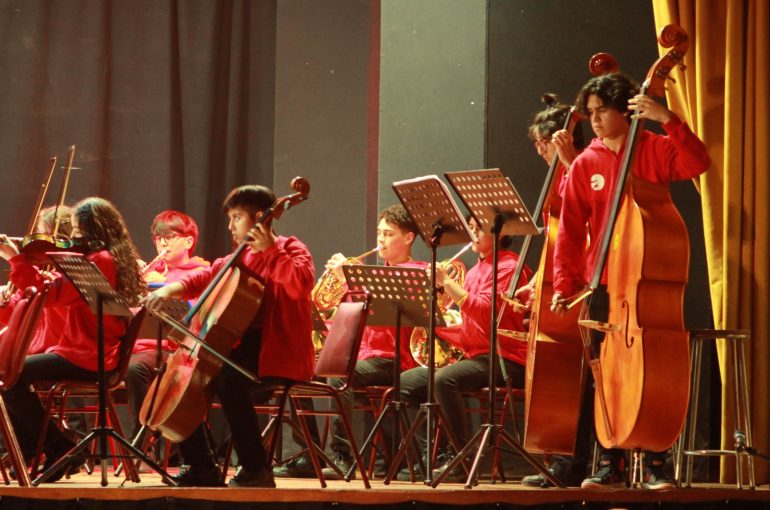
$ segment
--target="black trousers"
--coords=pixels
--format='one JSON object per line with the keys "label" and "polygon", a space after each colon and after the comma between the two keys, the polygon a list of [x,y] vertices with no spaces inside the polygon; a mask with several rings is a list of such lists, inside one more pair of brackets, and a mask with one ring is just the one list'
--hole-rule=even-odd
{"label": "black trousers", "polygon": [[[458,447],[462,448],[471,438],[470,423],[466,412],[465,403],[462,393],[466,391],[476,391],[488,385],[489,377],[490,354],[485,354],[469,358],[464,358],[453,364],[438,369],[435,373],[435,397],[446,420],[445,425],[458,442]],[[402,399],[414,409],[427,400],[428,372],[427,367],[417,367],[401,373]],[[524,366],[505,359],[506,370],[515,387],[522,388],[524,383]],[[418,440],[422,448],[425,446],[424,428],[418,431]],[[497,385],[504,385],[505,381],[498,367],[497,374]]]}
{"label": "black trousers", "polygon": [[[351,387],[357,387],[375,385],[390,386],[393,381],[394,360],[387,358],[372,358],[364,360],[357,360],[351,383],[345,391],[340,394],[345,414],[351,419],[354,402],[354,395]],[[331,449],[342,456],[351,457],[350,447],[344,428],[342,419],[336,415],[331,418],[333,435],[331,441]],[[329,380],[329,385],[339,388],[343,385],[344,379],[333,378]],[[386,445],[390,443],[386,429]]]}
{"label": "black trousers", "polygon": [[[252,406],[267,402],[277,386],[291,384],[291,380],[273,377],[262,378],[258,383],[254,383],[228,365],[224,365],[216,381],[216,394],[221,404],[223,413],[229,425],[234,448],[238,456],[240,464],[246,470],[259,470],[270,466],[270,461],[262,443],[257,414]],[[215,464],[215,459],[202,422],[191,436],[179,444],[180,451],[186,463],[193,467],[207,468]],[[246,333],[229,357],[232,361],[254,374],[258,373],[261,332],[257,330],[251,330]],[[319,436],[314,420],[310,420],[311,435]]]}
{"label": "black trousers", "polygon": [[[84,369],[53,353],[43,353],[27,356],[18,382],[4,393],[7,408],[22,451],[27,458],[34,454],[44,418],[44,410],[39,398],[31,386],[38,381],[78,380],[96,381],[98,377],[97,372]],[[52,422],[48,422],[44,450],[48,457],[57,457],[66,452],[73,444],[71,440],[65,437]],[[112,376],[112,371],[107,373],[107,377]]]}

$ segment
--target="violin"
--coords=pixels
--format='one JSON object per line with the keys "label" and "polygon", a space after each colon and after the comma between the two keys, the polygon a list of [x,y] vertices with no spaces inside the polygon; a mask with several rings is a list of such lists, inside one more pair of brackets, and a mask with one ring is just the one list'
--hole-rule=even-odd
{"label": "violin", "polygon": [[[605,447],[662,451],[670,447],[681,432],[687,410],[689,390],[689,336],[684,326],[683,305],[689,262],[689,242],[686,225],[673,203],[668,186],[646,182],[632,176],[636,149],[643,127],[643,119],[633,116],[616,186],[599,246],[596,267],[588,288],[598,289],[606,261],[608,278],[609,310],[608,322],[581,321],[584,326],[606,332],[599,357],[589,361],[596,383],[595,402],[596,439]],[[659,43],[670,50],[652,66],[639,93],[649,95],[662,95],[664,82],[673,67],[681,63],[689,44],[686,32],[678,25],[667,25],[659,34]],[[584,340],[585,355],[590,358],[590,340]]]}
{"label": "violin", "polygon": [[[181,342],[182,347],[168,358],[162,377],[156,378],[149,389],[140,413],[140,420],[151,429],[158,431],[166,438],[176,442],[184,440],[198,427],[208,411],[215,392],[215,381],[224,363],[228,364],[250,379],[255,380],[254,376],[233,363],[227,357],[235,344],[252,323],[260,308],[265,285],[240,263],[242,256],[248,245],[248,238],[237,247],[227,262],[212,280],[182,321],[188,333]],[[305,178],[297,177],[290,183],[296,193],[280,198],[257,218],[257,222],[268,228],[272,219],[278,219],[285,210],[307,199],[310,187]],[[171,326],[177,328],[178,324],[170,321]]]}

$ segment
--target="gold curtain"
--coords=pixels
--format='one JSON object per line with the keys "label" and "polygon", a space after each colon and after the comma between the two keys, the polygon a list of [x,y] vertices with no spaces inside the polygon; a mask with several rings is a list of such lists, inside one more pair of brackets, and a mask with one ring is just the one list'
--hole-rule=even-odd
{"label": "gold curtain", "polygon": [[[702,194],[705,238],[715,329],[751,329],[751,342],[746,351],[752,421],[753,446],[766,454],[770,451],[770,262],[768,255],[770,210],[767,197],[770,193],[770,81],[767,74],[770,62],[770,18],[767,0],[652,0],[656,27],[676,22],[690,35],[690,49],[685,59],[688,70],[672,74],[677,82],[668,86],[667,96],[671,109],[683,116],[709,149],[713,166],[698,180]],[[722,400],[722,448],[733,447],[732,383],[726,370],[732,362],[725,345],[717,345],[723,385]],[[722,482],[733,481],[735,475],[732,460],[723,458]],[[755,462],[758,483],[767,483],[769,470],[766,461]]]}

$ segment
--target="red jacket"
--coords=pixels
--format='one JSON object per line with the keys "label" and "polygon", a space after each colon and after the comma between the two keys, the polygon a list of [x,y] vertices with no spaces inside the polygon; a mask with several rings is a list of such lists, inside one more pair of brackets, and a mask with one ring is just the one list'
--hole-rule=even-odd
{"label": "red jacket", "polygon": [[[161,260],[152,265],[150,270],[146,273],[144,278],[147,283],[170,283],[178,281],[191,272],[200,270],[210,267],[210,263],[198,256],[189,259],[187,263],[170,270],[166,269],[165,262]],[[141,338],[136,340],[133,353],[138,353],[157,349],[157,338]],[[175,350],[177,345],[173,342],[168,340],[163,340],[162,347],[165,350]]]}
{"label": "red jacket", "polygon": [[[593,274],[596,256],[608,206],[614,189],[625,146],[617,154],[607,148],[599,138],[594,138],[591,143],[574,161],[570,168],[564,192],[559,229],[554,254],[554,291],[569,297],[582,289]],[[705,146],[683,121],[675,117],[663,126],[668,136],[658,135],[645,130],[640,134],[633,173],[637,177],[654,183],[667,184],[672,181],[691,179],[706,171],[711,163]],[[598,242],[591,242],[583,260],[587,235]],[[601,282],[606,284],[606,266]]]}
{"label": "red jacket", "polygon": [[[358,356],[359,361],[372,358],[380,358],[393,359],[395,356],[395,327],[379,326],[368,326],[364,331]],[[400,341],[400,360],[401,370],[407,370],[416,366],[416,363],[411,353],[410,346],[410,339],[413,329],[412,327],[402,327]],[[398,267],[427,268],[429,263],[421,261],[410,261],[397,265]]]}
{"label": "red jacket", "polygon": [[[306,246],[295,238],[279,236],[274,246],[263,252],[255,253],[247,248],[242,257],[242,264],[260,277],[265,285],[262,303],[255,324],[261,331],[261,347],[259,357],[259,378],[272,376],[304,381],[312,379],[314,366],[314,350],[312,340],[311,304],[310,295],[315,279],[314,267],[311,255]],[[190,299],[199,296],[230,256],[215,260],[211,267],[190,273],[180,281],[185,287],[184,299]]]}
{"label": "red jacket", "polygon": [[[79,293],[65,276],[60,276],[55,279],[45,304],[46,308],[57,307],[64,318],[63,328],[58,331],[59,339],[57,344],[48,348],[47,352],[55,353],[83,369],[97,371],[97,328],[96,317]],[[104,315],[105,370],[113,370],[117,365],[120,340],[126,330],[126,321],[116,316]],[[45,278],[34,265],[29,262],[24,254],[11,258],[11,280],[19,289],[31,286],[41,289]],[[97,266],[114,288],[116,284],[116,270],[113,258],[106,249],[89,254],[87,258]]]}
{"label": "red jacket", "polygon": [[[490,353],[490,335],[492,280],[492,254],[480,260],[466,274],[463,287],[468,293],[468,297],[461,307],[462,323],[461,328],[442,328],[440,336],[463,350],[467,359]],[[497,276],[498,294],[506,292],[518,264],[518,254],[501,249],[498,253],[498,271]],[[527,343],[498,334],[497,338],[500,352],[505,359],[524,365],[526,359]],[[514,312],[510,306],[506,306],[506,311],[500,324],[500,328],[517,331],[524,331],[524,314]],[[520,276],[519,287],[527,283],[527,270]],[[502,299],[498,298],[496,303],[498,312],[502,303]]]}

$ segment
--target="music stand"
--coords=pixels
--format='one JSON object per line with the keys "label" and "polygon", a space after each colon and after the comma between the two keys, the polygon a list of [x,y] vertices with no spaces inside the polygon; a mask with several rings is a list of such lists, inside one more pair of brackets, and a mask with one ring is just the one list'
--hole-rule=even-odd
{"label": "music stand", "polygon": [[[435,400],[434,384],[435,368],[435,339],[437,290],[435,284],[437,256],[437,247],[459,244],[465,244],[475,239],[445,184],[434,175],[392,183],[393,189],[404,207],[417,226],[419,234],[431,251],[430,282],[431,287],[430,304],[431,308],[428,338],[429,348],[427,402],[421,405],[417,415],[391,467],[392,473],[404,454],[404,447],[410,441],[418,427],[425,421],[427,425],[426,463],[425,482],[430,484],[432,475],[432,462],[431,455],[435,420],[441,411]],[[454,442],[451,432],[447,430],[450,442]],[[389,483],[390,478],[386,478],[384,482]]]}
{"label": "music stand", "polygon": [[[478,442],[478,447],[465,486],[469,490],[473,485],[486,447],[500,449],[496,436],[503,440],[554,485],[563,487],[562,483],[550,474],[545,466],[533,457],[500,425],[494,423],[495,415],[495,389],[497,385],[497,366],[499,361],[504,376],[507,380],[504,363],[500,360],[497,342],[497,319],[496,314],[499,235],[533,235],[539,233],[523,202],[509,179],[502,174],[499,169],[482,170],[446,173],[446,177],[475,220],[480,229],[493,236],[493,264],[491,302],[490,357],[488,388],[488,423],[482,424],[479,430],[462,449],[445,470],[431,485],[435,488],[471,451]],[[519,264],[524,264],[524,260],[519,260]]]}
{"label": "music stand", "polygon": [[132,313],[98,268],[82,254],[62,252],[50,252],[46,254],[58,270],[69,279],[96,317],[97,325],[97,344],[98,416],[97,425],[76,445],[36,479],[32,482],[35,487],[76,460],[77,454],[86,449],[92,441],[98,441],[98,456],[100,460],[102,473],[101,486],[107,486],[107,439],[111,438],[127,452],[132,454],[147,464],[174,486],[175,483],[159,466],[111,428],[106,426],[106,383],[104,359],[105,354],[104,343],[104,314],[126,317],[132,317]]}
{"label": "music stand", "polygon": [[[394,422],[394,432],[400,432],[402,437],[406,436],[409,427],[405,408],[400,397],[401,333],[402,326],[413,327],[428,327],[430,323],[430,300],[431,290],[430,281],[424,268],[417,267],[363,265],[342,265],[348,289],[353,292],[350,297],[355,301],[369,298],[369,315],[367,319],[367,326],[395,326],[394,365],[391,395],[362,446],[360,452],[366,451],[388,416],[392,415]],[[409,442],[404,442],[409,467],[412,463],[408,453],[409,444],[417,453],[418,462],[422,465],[418,447]],[[389,482],[399,463],[394,460],[386,477]],[[349,481],[355,466],[351,466],[344,478]],[[442,317],[436,316],[437,326],[445,325]],[[392,451],[396,451],[394,434]]]}

